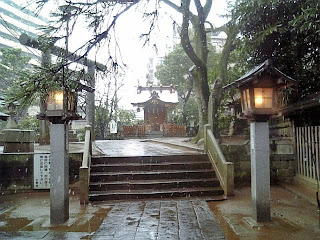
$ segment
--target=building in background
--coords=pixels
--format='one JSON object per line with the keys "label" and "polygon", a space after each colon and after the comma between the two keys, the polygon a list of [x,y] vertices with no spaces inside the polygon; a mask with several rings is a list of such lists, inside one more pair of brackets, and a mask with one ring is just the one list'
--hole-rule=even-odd
{"label": "building in background", "polygon": [[131,103],[135,107],[137,107],[138,111],[143,110],[144,114],[144,124],[151,125],[151,131],[162,131],[163,124],[167,123],[167,113],[168,109],[174,108],[178,103],[178,94],[174,86],[154,86],[146,87],[138,86],[137,90],[136,101]]}
{"label": "building in background", "polygon": [[17,48],[21,49],[23,53],[31,58],[30,63],[34,64],[39,65],[41,61],[41,55],[40,51],[21,45],[19,41],[19,38],[22,33],[25,33],[31,37],[34,38],[41,34],[40,27],[47,25],[48,21],[44,18],[36,14],[34,10],[25,1],[17,0],[6,0],[1,2],[0,7],[0,48]]}
{"label": "building in background", "polygon": [[227,37],[225,33],[224,32],[221,32],[217,33],[210,33],[211,39],[211,44],[216,48],[216,52],[219,53],[221,53],[226,42]]}

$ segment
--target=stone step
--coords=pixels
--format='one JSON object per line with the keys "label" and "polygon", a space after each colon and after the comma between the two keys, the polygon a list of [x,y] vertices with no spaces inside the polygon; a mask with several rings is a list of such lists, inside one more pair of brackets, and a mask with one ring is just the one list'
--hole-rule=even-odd
{"label": "stone step", "polygon": [[215,177],[215,173],[213,170],[202,169],[198,170],[168,170],[146,171],[130,171],[111,173],[105,173],[107,172],[99,173],[90,173],[90,182],[103,182],[114,181],[137,180],[145,180],[158,179],[156,180],[163,179],[182,179],[213,178]]}
{"label": "stone step", "polygon": [[212,167],[211,163],[207,161],[197,162],[185,162],[181,161],[183,162],[171,162],[149,163],[124,163],[102,164],[96,164],[91,166],[91,171],[92,173],[103,172],[110,172],[133,171],[141,171],[168,170],[183,170],[194,169],[192,170],[199,169],[211,169]]}
{"label": "stone step", "polygon": [[89,193],[90,192],[90,201],[109,201],[147,199],[169,199],[192,198],[205,198],[212,199],[222,195],[223,191],[212,167],[207,155],[203,154],[191,155],[150,156],[124,157],[107,157],[93,158],[91,167]]}
{"label": "stone step", "polygon": [[121,181],[99,182],[94,183],[90,183],[89,191],[100,191],[121,190],[125,190],[129,191],[134,190],[154,190],[156,189],[161,190],[165,189],[186,188],[197,188],[216,187],[220,186],[219,181],[213,178],[202,178],[198,179],[174,179],[166,180],[168,179],[160,180],[162,179],[156,180],[143,180]]}
{"label": "stone step", "polygon": [[204,154],[192,154],[190,155],[181,155],[159,156],[147,156],[125,157],[109,157],[105,156],[99,157],[93,157],[91,163],[92,161],[92,165],[103,164],[124,163],[140,163],[144,164],[151,163],[175,162],[200,162],[207,161],[208,163],[208,157]]}
{"label": "stone step", "polygon": [[181,189],[179,188],[167,190],[152,190],[148,191],[144,190],[134,190],[128,191],[124,190],[118,191],[105,191],[91,192],[89,195],[89,201],[105,201],[122,200],[126,200],[159,199],[166,199],[179,198],[204,197],[213,198],[223,194],[223,190],[219,187],[215,188],[187,188]]}

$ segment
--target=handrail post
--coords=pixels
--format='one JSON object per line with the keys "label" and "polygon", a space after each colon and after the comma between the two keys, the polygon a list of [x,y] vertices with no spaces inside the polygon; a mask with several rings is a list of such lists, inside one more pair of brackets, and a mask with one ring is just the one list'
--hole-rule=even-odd
{"label": "handrail post", "polygon": [[207,152],[207,140],[208,142],[207,130],[208,130],[212,127],[208,124],[207,124],[205,125],[204,126],[204,150],[206,154]]}
{"label": "handrail post", "polygon": [[84,204],[84,205],[89,203],[89,191],[90,171],[91,162],[92,150],[92,146],[91,137],[92,139],[91,132],[91,127],[92,126],[88,125],[85,128],[85,136],[84,149],[83,156],[82,165],[79,170],[80,184],[80,204]]}
{"label": "handrail post", "polygon": [[218,142],[215,138],[210,128],[210,124],[206,124],[204,128],[204,138],[205,150],[216,172],[217,176],[224,191],[224,193],[227,197],[235,195],[234,194],[234,164],[231,162],[227,162],[221,150]]}

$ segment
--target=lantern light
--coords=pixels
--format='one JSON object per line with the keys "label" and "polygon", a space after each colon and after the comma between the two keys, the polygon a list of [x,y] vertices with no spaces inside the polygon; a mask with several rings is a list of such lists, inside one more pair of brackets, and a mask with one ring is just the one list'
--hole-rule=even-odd
{"label": "lantern light", "polygon": [[264,121],[268,119],[273,116],[277,116],[279,107],[277,101],[277,95],[279,90],[285,87],[293,85],[295,81],[291,78],[285,75],[273,66],[272,65],[272,60],[268,60],[263,63],[257,67],[253,69],[236,81],[223,88],[226,89],[236,86],[240,89],[241,97],[242,115],[241,113],[240,118],[244,118],[253,120]]}
{"label": "lantern light", "polygon": [[64,95],[62,91],[51,91],[49,94],[48,98],[47,109],[48,111],[63,110],[63,99]]}
{"label": "lantern light", "polygon": [[46,112],[38,115],[38,119],[43,120],[45,119],[50,121],[54,123],[59,123],[65,121],[73,120],[81,118],[77,115],[76,111],[77,107],[77,100],[76,96],[74,92],[65,92],[61,90],[53,90],[48,93],[47,103],[46,108],[47,106]]}
{"label": "lantern light", "polygon": [[254,88],[255,107],[256,108],[272,108],[273,104],[273,88]]}

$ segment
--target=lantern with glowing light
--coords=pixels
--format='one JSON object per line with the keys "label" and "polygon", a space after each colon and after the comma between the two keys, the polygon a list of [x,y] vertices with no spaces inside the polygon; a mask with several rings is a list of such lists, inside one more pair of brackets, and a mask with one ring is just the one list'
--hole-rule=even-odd
{"label": "lantern with glowing light", "polygon": [[60,123],[67,122],[71,120],[75,120],[81,118],[77,115],[76,111],[77,107],[77,102],[76,93],[68,91],[57,90],[53,90],[48,93],[48,95],[46,109],[46,111],[42,114],[38,115],[38,118],[42,120],[44,119],[48,120],[53,123]]}
{"label": "lantern with glowing light", "polygon": [[278,112],[278,106],[277,102],[278,96],[278,91],[286,87],[293,85],[295,82],[292,78],[288,77],[272,65],[272,61],[267,59],[264,63],[253,69],[236,81],[223,88],[226,89],[237,86],[239,88],[241,95],[241,101],[242,113],[239,118],[246,118],[250,120],[257,121],[266,121],[273,116],[277,116]]}
{"label": "lantern with glowing light", "polygon": [[247,118],[250,122],[250,140],[251,162],[251,185],[252,207],[253,219],[257,222],[271,222],[270,203],[270,155],[269,150],[270,146],[269,133],[269,128],[268,119],[278,115],[278,92],[283,88],[293,85],[296,82],[291,78],[287,76],[273,66],[271,60],[268,60],[253,69],[236,81],[223,88],[226,89],[235,87],[239,88],[241,94],[242,118]]}

